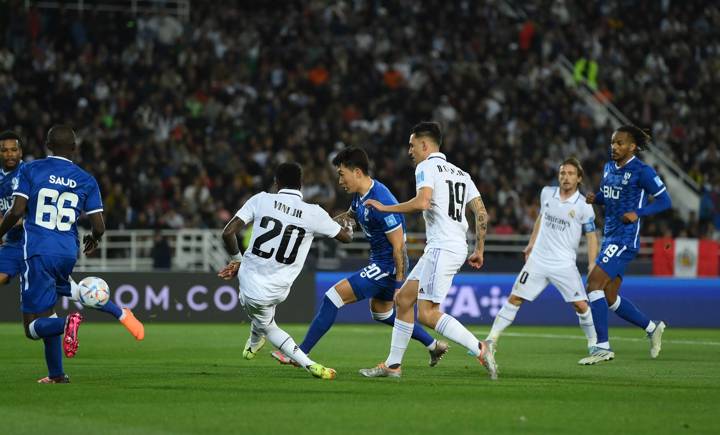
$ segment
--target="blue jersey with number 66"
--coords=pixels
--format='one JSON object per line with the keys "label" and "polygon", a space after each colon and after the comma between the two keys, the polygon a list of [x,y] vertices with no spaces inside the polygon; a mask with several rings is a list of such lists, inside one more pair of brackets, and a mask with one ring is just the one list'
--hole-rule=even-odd
{"label": "blue jersey with number 66", "polygon": [[90,214],[104,211],[98,183],[95,178],[66,158],[52,156],[24,164],[18,172],[18,182],[14,187],[13,195],[27,198],[27,208],[24,222],[26,259],[40,254],[46,255],[76,258],[80,248],[76,222],[82,212]]}

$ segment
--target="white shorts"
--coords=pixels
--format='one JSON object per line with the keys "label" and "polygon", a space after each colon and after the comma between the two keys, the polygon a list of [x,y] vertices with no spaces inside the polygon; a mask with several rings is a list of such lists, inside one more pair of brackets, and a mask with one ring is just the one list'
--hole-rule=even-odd
{"label": "white shorts", "polygon": [[529,261],[525,265],[516,280],[510,293],[528,301],[532,301],[536,299],[551,282],[556,287],[566,302],[586,301],[587,297],[582,280],[577,267],[572,266],[562,269],[548,269]]}
{"label": "white shorts", "polygon": [[239,301],[251,321],[253,328],[263,331],[269,326],[274,323],[274,319],[277,303],[274,301],[260,301],[244,296],[242,290],[239,293]]}
{"label": "white shorts", "polygon": [[445,250],[435,248],[431,248],[421,256],[418,262],[409,274],[407,280],[414,280],[419,281],[418,299],[431,301],[435,303],[441,303],[449,292],[454,277],[467,258],[465,254],[460,254]]}

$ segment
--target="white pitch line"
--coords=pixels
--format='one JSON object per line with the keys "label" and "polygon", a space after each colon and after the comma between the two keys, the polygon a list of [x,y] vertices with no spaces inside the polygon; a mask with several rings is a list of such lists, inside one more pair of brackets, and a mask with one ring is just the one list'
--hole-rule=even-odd
{"label": "white pitch line", "polygon": [[[558,334],[519,333],[511,332],[506,332],[501,335],[506,336],[524,338],[542,338],[568,340],[587,340],[584,336],[578,336]],[[667,344],[694,345],[720,346],[720,342],[716,341],[675,340],[664,339],[662,343]],[[644,338],[635,338],[611,336],[609,340],[614,341],[645,342],[648,339]],[[360,333],[375,332],[366,328],[346,328],[355,333]]]}

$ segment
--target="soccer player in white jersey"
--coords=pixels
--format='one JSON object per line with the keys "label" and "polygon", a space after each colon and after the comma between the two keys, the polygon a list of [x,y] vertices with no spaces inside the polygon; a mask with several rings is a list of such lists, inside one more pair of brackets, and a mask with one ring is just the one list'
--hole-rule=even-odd
{"label": "soccer player in white jersey", "polygon": [[[332,237],[347,244],[352,240],[351,229],[341,227],[320,206],[305,203],[300,192],[302,181],[302,169],[297,163],[282,163],[276,170],[275,179],[278,189],[277,194],[262,192],[251,197],[227,224],[222,235],[226,249],[232,260],[218,275],[226,280],[239,275],[239,300],[251,321],[251,332],[243,353],[244,359],[252,359],[263,346],[266,339],[315,377],[323,379],[335,379],[336,371],[313,361],[298,347],[293,339],[274,322],[275,307],[287,298],[292,284],[301,271],[315,235]],[[253,234],[248,248],[241,257],[236,237],[246,224],[253,223]]]}
{"label": "soccer player in white jersey", "polygon": [[530,240],[524,251],[526,263],[515,282],[510,296],[496,316],[490,333],[487,338],[497,344],[500,334],[513,322],[522,303],[535,300],[550,282],[556,287],[565,301],[572,304],[578,316],[580,326],[586,336],[589,350],[596,345],[597,338],[590,309],[582,280],[576,264],[576,252],[583,232],[587,239],[588,275],[594,266],[598,251],[598,239],[595,230],[595,216],[592,206],[586,203],[584,195],[579,192],[578,187],[582,183],[583,171],[581,164],[576,158],[568,158],[560,165],[558,177],[559,186],[542,188],[540,214],[535,223]]}
{"label": "soccer player in white jersey", "polygon": [[[434,122],[421,122],[412,129],[409,144],[409,155],[415,163],[416,196],[407,202],[390,206],[374,200],[367,200],[365,204],[382,212],[394,212],[405,213],[422,211],[426,226],[427,244],[423,254],[395,298],[396,306],[396,320],[394,324],[389,357],[374,368],[359,370],[362,375],[368,377],[400,377],[402,360],[414,327],[414,310],[416,302],[418,307],[418,321],[467,348],[489,372],[492,380],[498,378],[492,341],[480,341],[456,319],[448,314],[441,312],[440,307],[452,284],[453,278],[467,258],[470,265],[475,268],[483,267],[484,240],[487,229],[487,213],[479,193],[469,174],[446,160],[445,155],[439,152],[442,136],[439,124]],[[468,223],[465,217],[465,206],[471,209],[475,217],[476,241],[474,252],[468,257],[467,235]]]}

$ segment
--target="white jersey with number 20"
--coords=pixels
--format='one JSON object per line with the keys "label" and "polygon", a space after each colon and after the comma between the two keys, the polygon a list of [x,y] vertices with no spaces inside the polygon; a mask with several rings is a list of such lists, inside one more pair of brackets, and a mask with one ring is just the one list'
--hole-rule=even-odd
{"label": "white jersey with number 20", "polygon": [[240,290],[243,296],[259,301],[281,303],[287,296],[292,284],[302,269],[315,235],[334,237],[340,232],[341,226],[336,222],[319,206],[303,202],[301,191],[289,189],[282,189],[276,194],[261,192],[250,198],[235,215],[245,223],[253,222],[252,237],[243,258],[238,274]]}

